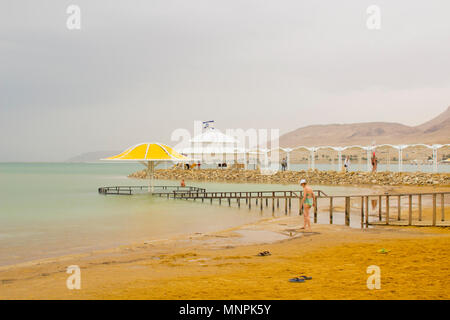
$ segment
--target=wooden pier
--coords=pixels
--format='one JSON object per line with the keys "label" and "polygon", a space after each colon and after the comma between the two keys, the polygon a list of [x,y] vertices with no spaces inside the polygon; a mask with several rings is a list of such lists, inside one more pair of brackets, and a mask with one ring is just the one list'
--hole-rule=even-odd
{"label": "wooden pier", "polygon": [[[425,226],[450,227],[450,214],[445,214],[446,200],[450,203],[449,192],[382,194],[350,195],[327,195],[321,190],[313,190],[317,200],[315,207],[311,209],[311,219],[317,224],[319,215],[328,214],[327,221],[331,224],[335,223],[337,216],[343,220],[343,224],[350,226],[351,221],[357,220],[361,228],[373,225],[408,226]],[[276,210],[283,210],[285,214],[291,213],[294,208],[297,214],[303,214],[301,203],[303,195],[302,191],[285,190],[267,191],[246,191],[208,192],[202,188],[188,186],[184,187],[176,186],[156,186],[153,195],[167,198],[189,200],[221,204],[225,202],[230,206],[234,205],[238,207],[247,206],[251,210],[253,205],[262,212],[265,208],[270,209],[274,214]],[[127,195],[148,192],[148,186],[118,186],[116,187],[103,187],[98,189],[99,193],[106,195],[110,194]],[[424,215],[425,208],[428,214]]]}
{"label": "wooden pier", "polygon": [[[285,215],[292,210],[293,199],[298,201],[299,214],[302,214],[303,210],[300,205],[303,195],[303,191],[256,191],[232,192],[177,192],[172,196],[176,199],[197,200],[203,201],[208,200],[212,204],[215,199],[221,204],[224,201],[228,202],[229,207],[234,201],[238,207],[241,207],[241,202],[245,202],[251,210],[253,200],[255,202],[255,206],[260,208],[261,212],[263,210],[265,201],[265,207],[269,207],[269,201],[271,204],[272,212],[280,208],[280,202],[284,202],[284,209]],[[327,196],[322,190],[314,190],[314,193],[317,198]],[[315,222],[317,219],[317,206],[314,210]]]}
{"label": "wooden pier", "polygon": [[[433,193],[417,193],[383,194],[356,195],[346,196],[327,196],[329,203],[329,207],[330,223],[333,223],[333,216],[336,212],[334,204],[338,200],[344,201],[343,210],[345,218],[345,225],[350,225],[350,219],[355,217],[355,212],[359,211],[359,220],[361,228],[373,225],[398,226],[431,226],[450,227],[450,213],[446,217],[445,209],[450,203],[445,203],[450,201],[448,196],[450,192],[435,192]],[[426,218],[423,213],[424,210],[430,210],[429,214]],[[428,205],[424,205],[424,201],[428,201]]]}
{"label": "wooden pier", "polygon": [[[127,195],[147,193],[150,187],[148,186],[111,186],[109,187],[102,187],[98,188],[98,193],[106,195]],[[206,192],[206,189],[190,186],[183,187],[179,186],[153,186],[154,191],[153,194],[156,195],[171,193],[176,192]]]}
{"label": "wooden pier", "polygon": [[[361,229],[370,225],[414,226],[450,226],[450,215],[445,217],[445,200],[450,192],[422,193],[384,194],[330,196],[319,190],[313,190],[316,196],[317,204],[311,211],[311,219],[317,224],[319,209],[328,206],[327,210],[322,210],[321,213],[328,211],[330,224],[332,225],[336,214],[344,214],[344,224],[349,226],[352,219],[359,219]],[[239,208],[243,200],[250,209],[253,202],[262,212],[264,205],[268,207],[270,202],[273,212],[280,207],[280,201],[284,206],[284,214],[291,212],[292,205],[296,199],[298,213],[302,214],[304,210],[300,206],[303,195],[301,191],[256,191],[254,192],[184,192],[174,193],[173,198],[191,200],[199,200],[203,202],[208,199],[211,204],[215,199],[221,204],[224,200],[230,206],[235,202]],[[424,200],[430,200],[431,216],[427,220],[423,218]],[[397,199],[397,204],[393,205],[391,199]],[[393,209],[397,210],[395,217],[391,213]],[[406,205],[401,205],[406,199]],[[340,201],[342,206],[337,206]]]}

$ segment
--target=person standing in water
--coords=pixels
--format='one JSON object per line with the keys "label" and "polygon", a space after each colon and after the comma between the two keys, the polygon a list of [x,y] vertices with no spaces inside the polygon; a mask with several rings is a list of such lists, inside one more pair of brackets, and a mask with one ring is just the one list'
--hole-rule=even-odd
{"label": "person standing in water", "polygon": [[304,225],[302,229],[311,231],[310,219],[310,215],[309,215],[311,207],[316,206],[316,198],[313,191],[311,187],[308,186],[306,180],[302,179],[299,184],[303,187],[303,196],[301,204],[301,208],[303,205],[304,211]]}
{"label": "person standing in water", "polygon": [[372,168],[372,172],[376,172],[377,170],[377,164],[378,160],[375,154],[375,153],[374,151],[371,159]]}
{"label": "person standing in water", "polygon": [[281,162],[281,167],[282,171],[286,171],[287,167],[287,159],[285,158],[283,158]]}
{"label": "person standing in water", "polygon": [[[372,155],[371,161],[372,167],[372,171],[374,174],[377,170],[377,168],[378,160],[376,156],[375,151],[374,151]],[[376,210],[375,209],[377,206],[377,202],[379,202],[375,199],[373,199],[371,200],[372,206],[372,210]]]}
{"label": "person standing in water", "polygon": [[181,187],[185,187],[186,186],[185,183],[184,179],[182,179],[180,185]]}
{"label": "person standing in water", "polygon": [[345,172],[348,172],[349,170],[350,162],[350,158],[351,157],[347,156],[344,163]]}

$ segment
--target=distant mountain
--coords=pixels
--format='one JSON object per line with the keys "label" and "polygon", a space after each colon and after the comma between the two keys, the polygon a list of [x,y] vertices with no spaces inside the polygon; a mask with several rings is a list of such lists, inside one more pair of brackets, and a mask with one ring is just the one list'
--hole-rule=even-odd
{"label": "distant mountain", "polygon": [[71,158],[67,160],[65,161],[67,162],[96,162],[103,158],[109,157],[113,155],[119,154],[119,153],[123,151],[97,151],[93,152],[88,152]]}
{"label": "distant mountain", "polygon": [[447,110],[431,120],[424,123],[424,124],[417,126],[417,128],[424,132],[426,134],[437,132],[447,129],[447,137],[449,137],[448,132],[449,134],[448,130],[450,126],[450,107],[448,107]]}
{"label": "distant mountain", "polygon": [[425,143],[429,144],[438,143],[450,143],[450,106],[447,110],[431,120],[417,126],[409,126],[398,123],[380,122],[376,122],[345,124],[313,125],[297,129],[281,136],[280,139],[280,146],[285,147],[293,147],[302,145],[309,146],[317,146],[324,145],[341,146],[357,144],[368,145],[375,141],[376,144],[391,143],[391,144],[414,143]]}

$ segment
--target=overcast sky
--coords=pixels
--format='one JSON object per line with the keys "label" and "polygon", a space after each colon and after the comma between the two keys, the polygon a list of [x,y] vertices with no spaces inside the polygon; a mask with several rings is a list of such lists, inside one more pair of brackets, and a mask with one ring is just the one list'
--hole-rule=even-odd
{"label": "overcast sky", "polygon": [[[103,150],[119,150],[142,141],[158,141],[175,145],[169,138],[175,128],[193,129],[193,120],[216,120],[216,128],[279,128],[282,133],[311,124],[389,121],[413,125],[420,124],[446,109],[450,104],[450,1],[378,0],[307,1],[293,0],[170,0],[114,1],[110,0],[34,1],[1,0],[0,5],[0,161],[60,161],[84,152]],[[72,3],[81,8],[81,30],[70,30],[66,28],[67,8]],[[371,30],[366,27],[367,7],[374,4],[381,8],[381,30]]]}

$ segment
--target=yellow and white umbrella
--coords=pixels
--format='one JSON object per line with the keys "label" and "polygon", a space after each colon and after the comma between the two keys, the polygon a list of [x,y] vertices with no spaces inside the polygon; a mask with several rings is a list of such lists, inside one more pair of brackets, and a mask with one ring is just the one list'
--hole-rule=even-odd
{"label": "yellow and white umbrella", "polygon": [[164,161],[181,162],[189,161],[190,159],[177,152],[168,146],[160,143],[141,143],[127,149],[123,152],[117,155],[103,159],[101,160],[122,161],[131,161],[143,163],[147,168],[147,175],[149,178],[149,191],[153,193],[154,189],[153,181],[154,179],[154,172],[156,165]]}

